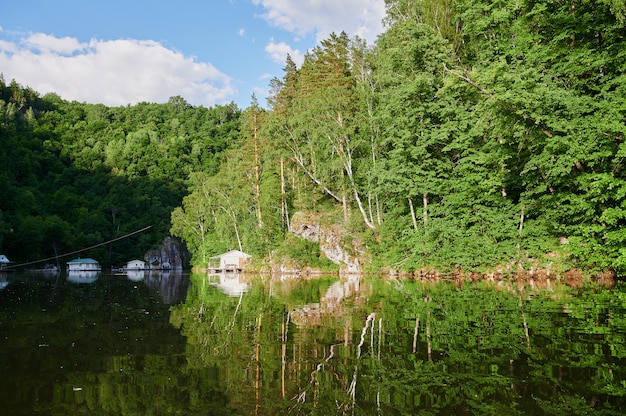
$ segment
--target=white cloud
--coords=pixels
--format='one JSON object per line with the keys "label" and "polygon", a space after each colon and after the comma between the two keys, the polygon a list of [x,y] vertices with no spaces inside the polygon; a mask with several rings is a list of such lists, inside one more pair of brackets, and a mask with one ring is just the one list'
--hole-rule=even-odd
{"label": "white cloud", "polygon": [[209,63],[198,62],[192,57],[187,57],[156,42],[127,39],[123,40],[101,40],[93,39],[87,43],[81,43],[77,39],[68,37],[61,38],[36,32],[16,42],[0,41],[0,65],[5,79],[14,79],[22,85],[30,87],[40,93],[55,92],[65,99],[95,103],[103,103],[110,106],[133,104],[144,101],[151,102],[166,102],[171,96],[180,95],[192,104],[209,106],[230,102],[237,93],[232,85],[232,80]]}
{"label": "white cloud", "polygon": [[285,42],[274,43],[274,39],[270,39],[270,43],[266,45],[265,50],[273,61],[281,64],[285,64],[288,53],[292,59],[298,66],[302,64],[304,60],[304,56],[298,49],[294,49]]}
{"label": "white cloud", "polygon": [[253,92],[256,97],[258,102],[261,107],[265,106],[265,102],[262,101],[267,100],[267,98],[269,94],[269,90],[267,87],[263,87],[255,86],[257,87],[253,87]]}
{"label": "white cloud", "polygon": [[299,35],[314,33],[318,41],[325,39],[333,32],[338,33],[344,31],[351,37],[356,35],[366,40],[371,44],[383,30],[382,20],[385,15],[385,5],[384,0],[253,0],[254,5],[260,5],[267,11],[261,16],[275,26]]}
{"label": "white cloud", "polygon": [[23,42],[25,46],[32,51],[38,51],[42,53],[50,53],[54,54],[57,53],[63,55],[70,55],[75,52],[78,52],[85,48],[86,44],[81,44],[77,39],[69,37],[58,38],[51,35],[40,33],[30,34]]}
{"label": "white cloud", "polygon": [[0,39],[0,53],[4,52],[5,53],[12,53],[18,50],[18,49],[14,43]]}

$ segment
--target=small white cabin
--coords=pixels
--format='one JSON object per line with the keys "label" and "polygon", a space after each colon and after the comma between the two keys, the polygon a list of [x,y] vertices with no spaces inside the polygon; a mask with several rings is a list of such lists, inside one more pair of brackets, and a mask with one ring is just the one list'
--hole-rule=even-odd
{"label": "small white cabin", "polygon": [[218,270],[223,271],[239,271],[243,270],[248,262],[252,258],[248,254],[238,250],[232,250],[217,256],[211,257],[209,264],[209,271],[214,271]]}
{"label": "small white cabin", "polygon": [[142,270],[146,269],[146,262],[141,260],[132,260],[127,263],[126,269],[129,270]]}
{"label": "small white cabin", "polygon": [[91,258],[78,258],[67,262],[67,268],[68,272],[71,271],[100,271],[101,267],[97,261]]}
{"label": "small white cabin", "polygon": [[11,262],[5,255],[1,254],[0,255],[0,270],[8,266]]}

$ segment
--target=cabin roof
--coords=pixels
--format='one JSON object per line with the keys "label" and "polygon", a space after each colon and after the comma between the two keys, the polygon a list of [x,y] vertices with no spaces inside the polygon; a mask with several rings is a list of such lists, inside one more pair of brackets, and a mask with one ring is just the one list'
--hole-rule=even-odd
{"label": "cabin roof", "polygon": [[229,256],[233,256],[242,257],[247,259],[252,257],[250,255],[239,250],[231,250],[231,251],[215,256],[210,257],[213,259],[216,259]]}
{"label": "cabin roof", "polygon": [[1,254],[0,255],[0,263],[11,263],[11,262],[5,255]]}
{"label": "cabin roof", "polygon": [[98,263],[97,261],[91,258],[78,258],[67,262],[67,264],[81,263]]}

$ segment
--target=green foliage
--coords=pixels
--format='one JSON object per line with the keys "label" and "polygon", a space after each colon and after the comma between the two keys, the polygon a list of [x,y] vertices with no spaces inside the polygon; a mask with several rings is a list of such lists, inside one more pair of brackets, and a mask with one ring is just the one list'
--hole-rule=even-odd
{"label": "green foliage", "polygon": [[[387,0],[387,29],[371,48],[345,34],[332,34],[309,53],[300,69],[288,58],[283,78],[271,80],[270,110],[261,114],[255,101],[248,111],[250,122],[240,152],[231,155],[219,176],[241,187],[227,196],[240,227],[238,240],[258,254],[267,254],[281,243],[294,210],[315,212],[332,221],[340,222],[348,234],[343,240],[365,239],[373,265],[411,270],[421,268],[477,270],[540,259],[538,264],[551,262],[553,251],[587,269],[626,271],[622,171],[624,124],[624,53],[623,4],[614,1],[576,3],[439,0],[414,2]],[[261,146],[269,156],[265,165],[258,156]],[[233,242],[233,228],[219,239]],[[273,225],[263,228],[260,223],[261,213]],[[274,201],[273,209],[260,203]],[[565,237],[569,245],[556,244]],[[333,216],[341,209],[343,218]]]}
{"label": "green foliage", "polygon": [[423,1],[387,0],[386,30],[372,46],[345,33],[332,34],[309,52],[300,68],[288,57],[282,78],[271,80],[267,110],[255,100],[242,113],[233,104],[209,109],[189,106],[182,97],[174,97],[166,104],[141,103],[133,107],[118,108],[66,102],[56,95],[38,96],[14,83],[0,85],[0,156],[7,161],[0,169],[2,227],[0,233],[3,251],[24,257],[28,245],[42,246],[47,255],[59,223],[72,225],[60,248],[113,237],[155,221],[155,235],[170,232],[186,241],[199,267],[220,251],[239,248],[265,260],[284,243],[294,211],[314,212],[339,223],[345,231],[344,242],[367,240],[366,256],[376,265],[407,269],[425,268],[477,270],[536,259],[547,263],[554,254],[583,268],[626,272],[626,189],[624,182],[626,90],[625,3],[617,0],[560,2],[539,1],[427,0]]}
{"label": "green foliage", "polygon": [[124,235],[152,224],[149,233],[99,248],[85,254],[98,259],[104,265],[120,265],[132,258],[142,258],[146,251],[162,241],[169,233],[171,213],[187,192],[186,183],[189,174],[194,171],[214,172],[218,170],[223,152],[237,142],[240,111],[233,105],[213,108],[191,107],[180,97],[173,97],[167,105],[142,103],[135,106],[111,108],[105,106],[68,102],[51,93],[41,98],[32,90],[22,88],[14,82],[7,86],[3,81],[0,85],[0,159],[0,182],[3,190],[0,206],[2,225],[0,229],[0,251],[16,263],[39,260],[86,248]]}
{"label": "green foliage", "polygon": [[[614,5],[579,2],[575,4],[462,1],[451,2],[449,19],[456,20],[463,42],[444,43],[452,36],[442,36],[427,12],[447,2],[388,2],[390,26],[377,43],[381,82],[379,106],[388,149],[381,180],[399,194],[388,200],[396,215],[410,216],[406,201],[412,198],[420,227],[410,234],[408,221],[385,221],[381,253],[390,253],[386,264],[401,264],[408,268],[431,264],[440,268],[489,266],[517,257],[536,257],[552,249],[558,236],[571,236],[567,251],[587,267],[624,269],[619,251],[623,247],[622,232],[621,158],[618,148],[625,130],[623,114],[615,116],[614,109],[623,108],[623,94],[614,83],[624,75],[613,69],[624,66],[624,32]],[[397,251],[396,242],[387,240],[395,232],[404,248]],[[418,203],[423,198],[428,206]]]}
{"label": "green foliage", "polygon": [[297,267],[302,268],[308,266],[318,269],[330,271],[339,268],[320,252],[320,248],[318,243],[314,243],[299,237],[290,236],[272,253],[273,259],[276,263],[285,265],[287,267]]}

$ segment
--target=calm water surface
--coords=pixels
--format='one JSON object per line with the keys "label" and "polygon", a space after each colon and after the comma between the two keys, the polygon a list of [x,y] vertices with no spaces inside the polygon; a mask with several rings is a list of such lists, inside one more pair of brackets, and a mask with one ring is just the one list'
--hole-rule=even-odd
{"label": "calm water surface", "polygon": [[295,414],[336,415],[626,415],[626,287],[571,289],[554,282],[541,288],[513,284],[468,284],[383,281],[372,278],[339,279],[330,277],[306,280],[170,274],[72,276],[13,274],[0,275],[0,415],[269,415]]}

